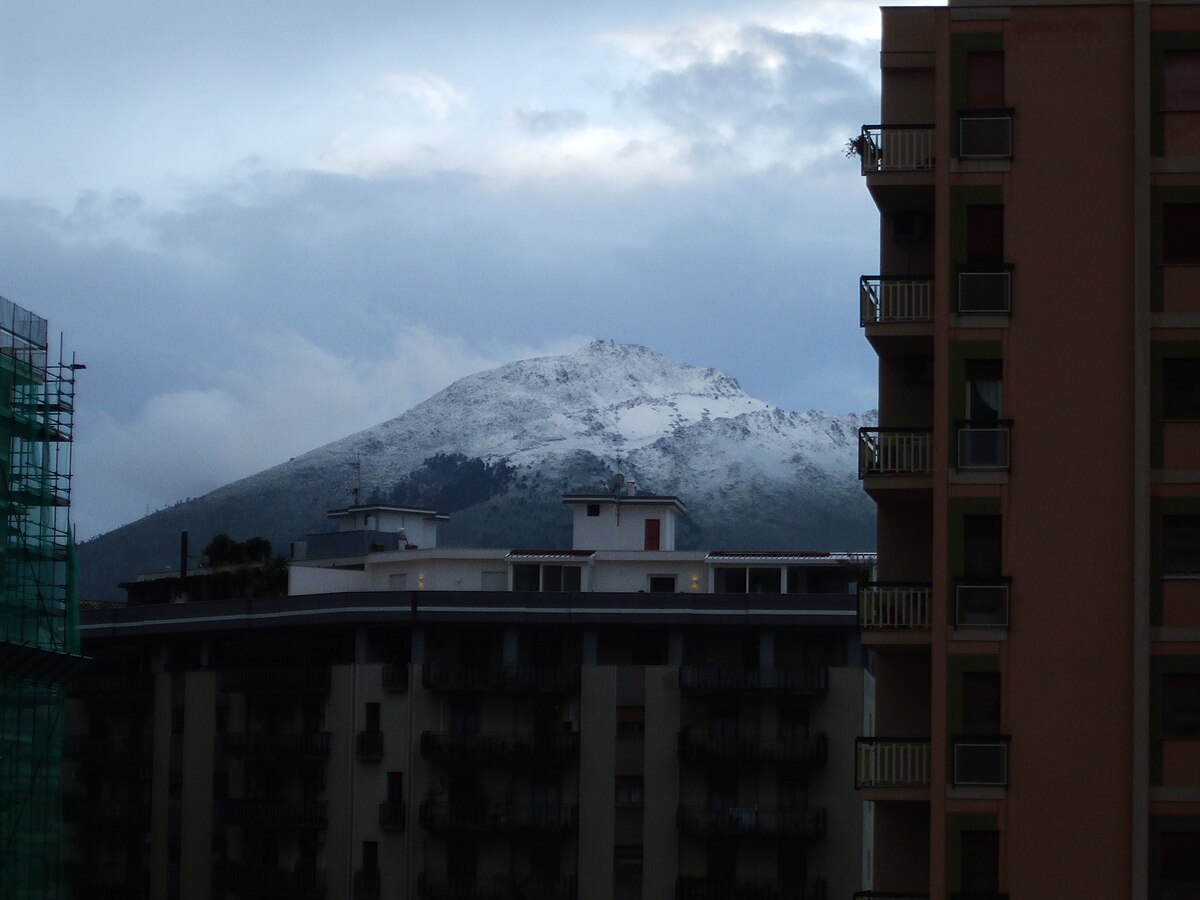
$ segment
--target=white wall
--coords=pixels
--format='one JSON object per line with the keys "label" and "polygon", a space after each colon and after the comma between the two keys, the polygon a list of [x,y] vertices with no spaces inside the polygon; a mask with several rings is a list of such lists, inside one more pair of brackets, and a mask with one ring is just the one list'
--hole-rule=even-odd
{"label": "white wall", "polygon": [[590,517],[586,514],[587,503],[573,504],[573,549],[643,551],[646,520],[656,518],[661,521],[660,540],[660,550],[673,551],[675,544],[675,523],[678,510],[671,504],[651,505],[605,501],[598,504],[600,508],[598,516]]}

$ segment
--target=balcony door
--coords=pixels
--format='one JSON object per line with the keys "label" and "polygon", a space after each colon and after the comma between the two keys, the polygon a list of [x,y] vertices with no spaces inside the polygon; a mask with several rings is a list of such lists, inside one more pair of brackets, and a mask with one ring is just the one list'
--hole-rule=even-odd
{"label": "balcony door", "polygon": [[996,359],[973,359],[966,362],[966,418],[970,428],[996,428],[1001,417],[1003,361]]}

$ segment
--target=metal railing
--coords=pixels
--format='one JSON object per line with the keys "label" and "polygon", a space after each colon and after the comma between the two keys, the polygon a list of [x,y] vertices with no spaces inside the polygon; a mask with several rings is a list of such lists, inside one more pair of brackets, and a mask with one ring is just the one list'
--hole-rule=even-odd
{"label": "metal railing", "polygon": [[565,692],[578,690],[581,682],[580,666],[548,665],[455,665],[435,663],[428,663],[423,668],[423,685],[429,690],[454,691],[546,691]]}
{"label": "metal railing", "polygon": [[329,666],[282,666],[270,667],[230,669],[217,669],[217,690],[228,692],[274,694],[283,693],[327,693],[330,687],[331,673]]}
{"label": "metal railing", "polygon": [[482,734],[462,734],[450,732],[424,732],[421,737],[420,750],[422,757],[430,761],[457,762],[496,762],[541,764],[562,763],[578,757],[580,744],[578,732]]}
{"label": "metal railing", "polygon": [[1009,735],[955,735],[953,739],[952,770],[953,784],[957,786],[1005,786],[1008,782]]}
{"label": "metal railing", "polygon": [[384,743],[384,735],[382,731],[376,731],[360,730],[356,736],[356,752],[358,759],[366,761],[378,761],[382,759]]}
{"label": "metal railing", "polygon": [[923,323],[932,322],[934,283],[931,276],[897,276],[865,275],[860,277],[860,325]]}
{"label": "metal railing", "polygon": [[215,819],[217,824],[227,826],[309,829],[324,829],[328,823],[325,804],[310,801],[296,802],[277,800],[229,798],[217,800],[215,804]]}
{"label": "metal railing", "polygon": [[863,630],[880,631],[893,631],[906,629],[921,630],[927,629],[931,626],[932,588],[931,583],[901,583],[867,582],[859,585],[858,592],[859,627]]}
{"label": "metal railing", "polygon": [[419,806],[419,820],[422,828],[435,832],[504,833],[532,833],[565,834],[578,828],[578,807],[569,805],[549,804],[499,804],[488,801],[455,804],[426,800]]}
{"label": "metal railing", "polygon": [[959,628],[1008,628],[1010,620],[1010,578],[992,580],[964,579],[955,584],[955,626]]}
{"label": "metal railing", "polygon": [[407,824],[407,802],[402,800],[384,800],[379,807],[379,824],[382,831],[389,832],[401,832],[406,830]]}
{"label": "metal railing", "polygon": [[957,470],[1007,470],[1010,466],[1011,432],[1012,420],[1001,420],[991,426],[978,426],[966,421],[956,422],[957,434]]}
{"label": "metal railing", "polygon": [[222,745],[225,754],[233,758],[277,760],[288,759],[323,760],[329,757],[331,735],[327,732],[305,734],[270,734],[232,733],[224,735]]}
{"label": "metal railing", "polygon": [[807,736],[787,737],[755,737],[738,735],[710,734],[685,730],[678,734],[678,757],[683,762],[768,763],[785,763],[815,767],[823,766],[827,760],[828,744],[826,733],[819,733]]}
{"label": "metal railing", "polygon": [[529,876],[517,877],[500,875],[492,876],[471,876],[443,875],[422,871],[418,879],[418,895],[425,900],[577,900],[577,882],[574,876],[550,877]]}
{"label": "metal railing", "polygon": [[863,126],[855,147],[861,159],[861,171],[863,175],[892,172],[921,171],[932,171],[935,167],[935,133],[933,124],[896,125],[875,124]]}
{"label": "metal railing", "polygon": [[676,878],[675,900],[827,900],[827,888],[823,878],[806,882],[800,881],[768,880],[725,881],[693,876]]}
{"label": "metal railing", "polygon": [[868,476],[928,474],[932,472],[932,429],[866,427],[859,429],[859,458],[858,473],[860,479]]}
{"label": "metal railing", "polygon": [[958,155],[960,159],[1006,159],[1012,157],[1012,130],[1013,108],[992,108],[988,109],[963,109],[958,111]]}
{"label": "metal railing", "polygon": [[926,739],[859,737],[856,741],[856,788],[915,788],[928,787],[930,783],[930,741]]}
{"label": "metal railing", "polygon": [[799,665],[789,666],[762,666],[685,665],[680,668],[680,690],[713,693],[738,693],[781,692],[791,694],[821,695],[828,692],[828,667]]}
{"label": "metal railing", "polygon": [[958,268],[957,312],[966,315],[1009,315],[1012,310],[1012,264],[1003,263],[991,265],[972,264]]}
{"label": "metal railing", "polygon": [[765,835],[815,840],[826,836],[827,816],[824,809],[811,810],[792,807],[761,807],[757,806],[701,807],[682,806],[677,809],[677,827],[681,833],[692,835]]}

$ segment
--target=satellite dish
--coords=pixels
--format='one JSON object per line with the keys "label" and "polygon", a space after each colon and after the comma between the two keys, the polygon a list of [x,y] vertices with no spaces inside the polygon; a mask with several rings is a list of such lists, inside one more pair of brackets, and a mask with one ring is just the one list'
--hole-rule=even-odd
{"label": "satellite dish", "polygon": [[615,495],[619,495],[625,483],[625,479],[624,475],[618,472],[611,477],[608,482],[608,489],[611,494]]}

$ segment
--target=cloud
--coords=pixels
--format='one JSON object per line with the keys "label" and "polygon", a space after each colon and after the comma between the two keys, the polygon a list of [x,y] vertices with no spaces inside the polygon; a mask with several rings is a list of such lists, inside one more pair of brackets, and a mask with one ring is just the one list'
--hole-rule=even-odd
{"label": "cloud", "polygon": [[428,72],[396,72],[384,76],[379,83],[385,93],[416,102],[438,119],[445,119],[453,108],[465,105],[465,97],[444,78],[436,74]]}
{"label": "cloud", "polygon": [[532,135],[545,135],[582,128],[587,122],[588,118],[585,112],[575,109],[519,109],[514,112],[514,118],[521,130]]}

